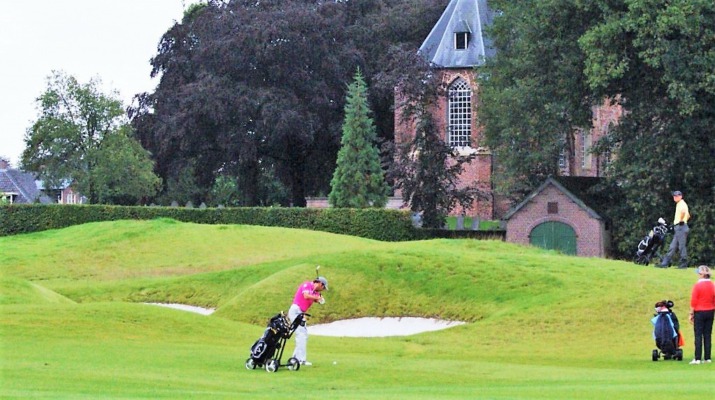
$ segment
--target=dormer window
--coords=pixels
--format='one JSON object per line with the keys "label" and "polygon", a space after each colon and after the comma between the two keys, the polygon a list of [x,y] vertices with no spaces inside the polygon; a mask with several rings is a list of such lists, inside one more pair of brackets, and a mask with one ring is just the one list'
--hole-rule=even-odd
{"label": "dormer window", "polygon": [[455,35],[455,49],[460,50],[465,50],[468,48],[469,44],[470,36],[470,32],[456,32]]}
{"label": "dormer window", "polygon": [[0,204],[12,204],[16,202],[19,195],[18,193],[10,192],[2,192],[4,193],[0,193]]}

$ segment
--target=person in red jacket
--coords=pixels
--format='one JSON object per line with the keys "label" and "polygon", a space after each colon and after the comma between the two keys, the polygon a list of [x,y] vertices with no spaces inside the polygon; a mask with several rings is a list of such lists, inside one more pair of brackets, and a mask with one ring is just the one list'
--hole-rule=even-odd
{"label": "person in red jacket", "polygon": [[699,279],[692,289],[691,298],[691,308],[689,319],[694,326],[695,355],[693,360],[689,364],[711,363],[711,351],[713,322],[715,315],[715,285],[710,279],[711,275],[711,271],[706,265],[700,265],[695,272],[699,274]]}

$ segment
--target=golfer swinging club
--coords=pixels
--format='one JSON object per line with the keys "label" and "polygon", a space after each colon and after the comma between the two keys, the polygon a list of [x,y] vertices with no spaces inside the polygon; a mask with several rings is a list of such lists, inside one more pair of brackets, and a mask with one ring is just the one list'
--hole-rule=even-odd
{"label": "golfer swinging club", "polygon": [[[293,303],[289,309],[288,318],[292,323],[299,314],[306,313],[313,303],[317,302],[324,305],[325,300],[321,293],[324,290],[328,290],[328,283],[326,278],[318,275],[314,280],[304,282],[299,286],[293,299]],[[293,355],[302,365],[308,366],[313,365],[307,359],[307,344],[308,334],[305,321],[295,330],[296,346]],[[316,276],[319,268],[319,265],[316,269]]]}

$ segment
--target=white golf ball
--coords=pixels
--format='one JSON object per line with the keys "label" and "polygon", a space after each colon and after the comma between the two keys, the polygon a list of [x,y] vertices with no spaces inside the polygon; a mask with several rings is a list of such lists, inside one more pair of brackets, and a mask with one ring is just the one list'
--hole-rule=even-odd
{"label": "white golf ball", "polygon": [[337,361],[333,361],[333,365],[337,365]]}

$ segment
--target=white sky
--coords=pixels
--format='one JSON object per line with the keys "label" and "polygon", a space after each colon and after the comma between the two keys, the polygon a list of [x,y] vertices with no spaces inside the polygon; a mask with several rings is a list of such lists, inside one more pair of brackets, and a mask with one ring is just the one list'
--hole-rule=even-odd
{"label": "white sky", "polygon": [[101,78],[104,94],[116,89],[125,106],[129,105],[134,94],[153,90],[158,82],[150,78],[151,67],[148,60],[154,56],[161,36],[177,21],[181,20],[185,7],[198,0],[0,0],[0,156],[10,159],[13,166],[17,167],[24,147],[25,131],[38,116],[35,101],[46,89],[46,79],[54,69],[76,77],[80,83],[88,83],[91,78]]}

